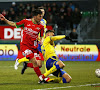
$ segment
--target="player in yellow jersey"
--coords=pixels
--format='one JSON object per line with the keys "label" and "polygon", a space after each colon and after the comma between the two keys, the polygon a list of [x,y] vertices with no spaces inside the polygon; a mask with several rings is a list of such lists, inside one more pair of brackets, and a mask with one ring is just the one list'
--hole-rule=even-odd
{"label": "player in yellow jersey", "polygon": [[[26,57],[24,57],[20,59],[16,59],[16,61],[14,67],[16,70],[18,69],[18,66],[21,62],[29,61],[29,59],[26,59]],[[37,62],[39,67],[42,67],[42,61],[41,60],[44,60],[42,55],[41,52],[39,52],[40,56],[39,55],[37,55]],[[45,19],[43,19],[40,22],[44,26],[44,32],[46,32],[46,24],[47,23]],[[42,15],[44,16],[45,13],[45,10],[42,7],[37,8],[40,9],[42,11]],[[40,43],[38,44],[38,50],[41,51],[41,46]],[[33,66],[31,63],[28,63],[28,66],[31,67]],[[21,73],[23,74],[25,69],[27,69],[25,68],[22,71]],[[39,37],[38,40],[40,42],[41,40],[40,40],[40,36]],[[24,66],[27,66],[25,65],[26,63],[24,63]],[[41,35],[39,34],[39,35]],[[44,36],[46,36],[44,35]],[[44,38],[44,37],[43,37]],[[39,56],[39,57],[38,57]],[[41,56],[41,57],[40,57]]]}
{"label": "player in yellow jersey", "polygon": [[62,83],[69,83],[71,80],[72,79],[70,75],[63,70],[63,69],[65,66],[65,64],[60,60],[58,58],[55,52],[54,45],[54,41],[63,39],[64,38],[67,40],[71,40],[71,38],[68,38],[70,37],[64,35],[54,36],[54,31],[53,30],[50,30],[46,31],[46,37],[43,42],[43,44],[41,48],[43,56],[44,56],[44,60],[46,61],[46,67],[48,71],[44,73],[44,74],[39,77],[40,78],[44,78],[48,76],[50,74],[52,74],[58,77],[60,77],[62,78],[58,80],[62,81]]}

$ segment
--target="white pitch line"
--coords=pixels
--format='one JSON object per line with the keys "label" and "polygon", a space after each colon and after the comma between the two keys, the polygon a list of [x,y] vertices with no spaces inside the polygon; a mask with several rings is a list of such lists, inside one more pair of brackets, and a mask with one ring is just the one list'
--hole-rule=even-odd
{"label": "white pitch line", "polygon": [[52,89],[50,90],[55,89],[59,89],[66,88],[79,87],[87,86],[91,86],[94,85],[92,86],[99,85],[100,85],[100,83],[94,83],[96,84],[91,84],[79,85],[72,86],[60,87],[49,88],[39,89],[31,89],[34,90],[49,90]]}

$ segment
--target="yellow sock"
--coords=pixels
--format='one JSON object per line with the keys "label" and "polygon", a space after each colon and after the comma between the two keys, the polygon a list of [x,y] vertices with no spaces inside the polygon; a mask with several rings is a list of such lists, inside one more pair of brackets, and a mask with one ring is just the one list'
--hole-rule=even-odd
{"label": "yellow sock", "polygon": [[28,61],[30,60],[25,57],[18,60],[19,63],[27,61]]}
{"label": "yellow sock", "polygon": [[51,78],[47,81],[49,82],[60,83],[64,83],[62,81],[62,77],[59,77],[55,78]]}
{"label": "yellow sock", "polygon": [[45,71],[46,72],[47,72],[46,63],[46,61],[44,61]]}
{"label": "yellow sock", "polygon": [[49,69],[51,70],[49,70],[45,73],[44,74],[45,78],[46,77],[50,74],[56,71],[57,70],[55,65],[54,64],[52,68]]}

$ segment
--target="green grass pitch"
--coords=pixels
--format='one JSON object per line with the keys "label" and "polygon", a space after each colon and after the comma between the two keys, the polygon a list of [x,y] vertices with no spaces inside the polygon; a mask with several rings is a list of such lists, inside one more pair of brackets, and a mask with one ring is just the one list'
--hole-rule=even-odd
{"label": "green grass pitch", "polygon": [[[27,68],[24,74],[22,76],[21,74],[22,64],[20,64],[18,70],[14,70],[14,65],[15,61],[0,61],[0,90],[100,90],[100,78],[97,78],[95,75],[95,69],[100,68],[100,62],[78,62],[80,61],[74,62],[76,61],[70,62],[72,61],[66,61],[64,62],[66,66],[66,67],[63,69],[67,72],[72,76],[72,80],[71,83],[62,84],[56,83],[40,84],[38,84],[38,78],[35,73],[33,69],[31,68]],[[44,65],[41,69],[42,73],[44,73]],[[98,85],[96,84],[99,83]]]}

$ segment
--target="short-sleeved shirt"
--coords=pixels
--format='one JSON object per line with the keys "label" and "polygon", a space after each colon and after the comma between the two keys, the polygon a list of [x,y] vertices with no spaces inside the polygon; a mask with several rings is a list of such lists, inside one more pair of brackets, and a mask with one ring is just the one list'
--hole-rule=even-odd
{"label": "short-sleeved shirt", "polygon": [[19,27],[23,27],[23,29],[21,33],[21,40],[20,45],[25,45],[31,48],[37,48],[38,46],[37,42],[37,38],[40,31],[40,35],[42,38],[44,31],[44,26],[40,24],[34,24],[32,21],[32,19],[25,19],[21,20],[21,21],[16,23],[16,27],[19,28]]}

